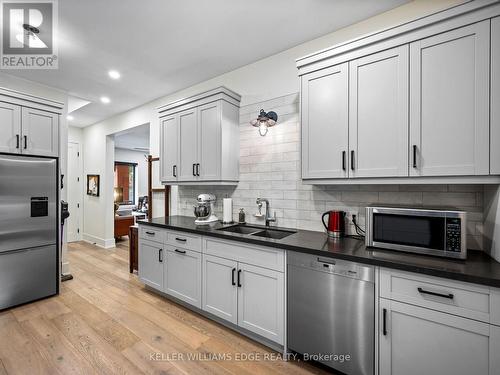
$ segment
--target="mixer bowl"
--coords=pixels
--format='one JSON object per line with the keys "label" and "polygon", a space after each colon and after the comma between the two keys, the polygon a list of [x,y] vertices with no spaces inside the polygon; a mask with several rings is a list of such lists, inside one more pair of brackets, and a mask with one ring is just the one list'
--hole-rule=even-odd
{"label": "mixer bowl", "polygon": [[200,204],[194,206],[194,214],[196,218],[202,218],[200,219],[208,218],[210,215],[210,208],[208,205],[204,205]]}

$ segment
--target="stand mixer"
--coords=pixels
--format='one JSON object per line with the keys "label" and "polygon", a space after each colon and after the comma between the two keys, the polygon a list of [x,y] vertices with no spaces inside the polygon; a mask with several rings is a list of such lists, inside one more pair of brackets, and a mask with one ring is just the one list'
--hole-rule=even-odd
{"label": "stand mixer", "polygon": [[213,222],[217,222],[219,220],[214,213],[214,205],[216,201],[216,196],[212,194],[200,194],[197,198],[197,205],[194,206],[194,213],[196,217],[195,224],[200,225],[208,224]]}

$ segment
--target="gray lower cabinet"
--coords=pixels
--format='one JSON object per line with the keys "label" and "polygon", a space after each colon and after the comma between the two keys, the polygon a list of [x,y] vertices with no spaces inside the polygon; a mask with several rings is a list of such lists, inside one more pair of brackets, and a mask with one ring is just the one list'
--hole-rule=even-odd
{"label": "gray lower cabinet", "polygon": [[283,345],[284,327],[284,295],[285,291],[284,284],[284,277],[283,273],[263,268],[245,264],[238,264],[238,324],[239,326]]}
{"label": "gray lower cabinet", "polygon": [[242,263],[232,260],[204,254],[203,259],[203,310],[213,314],[238,326],[280,344],[284,343],[284,304],[285,286],[283,273],[277,271]]}
{"label": "gray lower cabinet", "polygon": [[164,281],[164,292],[201,309],[201,254],[191,250],[166,246],[165,270]]}
{"label": "gray lower cabinet", "polygon": [[498,374],[500,369],[490,366],[490,360],[498,356],[499,345],[498,340],[498,334],[491,330],[489,324],[417,306],[381,298],[379,305],[380,326],[379,345],[379,357],[380,375],[398,374],[413,375],[429,374],[452,375],[488,375]]}
{"label": "gray lower cabinet", "polygon": [[490,159],[490,173],[498,175],[500,174],[500,95],[500,17],[497,17],[491,20],[491,91],[490,104],[491,108],[490,149],[491,154]]}
{"label": "gray lower cabinet", "polygon": [[500,291],[493,288],[463,282],[380,268],[379,287],[380,294],[378,310],[379,322],[379,375],[414,374],[473,375],[500,375],[499,357],[500,349],[500,328],[499,324],[500,300]]}
{"label": "gray lower cabinet", "polygon": [[237,286],[236,282],[238,263],[235,261],[203,254],[203,277],[202,290],[203,310],[232,323],[237,324],[238,317],[237,312],[238,305],[237,302]]}
{"label": "gray lower cabinet", "polygon": [[161,291],[163,287],[164,271],[164,267],[163,263],[165,255],[163,244],[155,242],[139,239],[139,268],[138,273],[139,279],[147,285]]}

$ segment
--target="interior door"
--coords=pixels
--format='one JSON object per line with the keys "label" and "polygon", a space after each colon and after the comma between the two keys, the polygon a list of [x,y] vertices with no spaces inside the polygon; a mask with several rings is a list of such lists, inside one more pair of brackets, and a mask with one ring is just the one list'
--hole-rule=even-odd
{"label": "interior door", "polygon": [[234,324],[237,324],[237,297],[236,274],[238,265],[236,261],[203,254],[203,266],[202,273],[203,277],[202,290],[202,309],[210,313]]}
{"label": "interior door", "polygon": [[255,266],[239,263],[238,275],[237,279],[238,283],[238,325],[242,327],[278,343],[283,345],[284,319],[284,280],[283,273]]}
{"label": "interior door", "polygon": [[179,143],[178,134],[178,115],[172,115],[160,119],[160,172],[161,176],[160,177],[162,182],[169,182],[177,180],[178,172],[178,141]]}
{"label": "interior door", "polygon": [[196,165],[198,162],[198,155],[197,151],[198,147],[197,138],[198,134],[197,119],[197,109],[193,108],[183,112],[179,113],[179,161],[179,172],[178,181],[194,181],[197,179],[196,174]]}
{"label": "interior door", "polygon": [[25,154],[57,157],[59,152],[58,148],[59,128],[59,115],[52,113],[35,109],[23,107],[22,110],[22,138],[21,142],[22,153]]}
{"label": "interior door", "polygon": [[199,147],[199,165],[197,170],[200,176],[200,180],[210,181],[220,179],[221,153],[221,111],[219,102],[213,102],[199,107],[198,111],[199,121],[198,133]]}
{"label": "interior door", "polygon": [[380,357],[379,363],[381,375],[396,375],[400,374],[411,375],[432,374],[449,375],[466,374],[485,375],[489,374],[490,330],[489,325],[481,322],[381,298],[379,315],[380,323],[379,343]]}
{"label": "interior door", "polygon": [[490,174],[500,174],[500,91],[500,17],[497,17],[491,20],[491,104],[491,123],[490,146],[491,155],[490,156]]}
{"label": "interior door", "polygon": [[339,65],[302,76],[301,81],[302,99],[301,108],[302,167],[302,179],[339,178],[348,177],[347,164],[348,134],[348,62]]}
{"label": "interior door", "polygon": [[21,139],[21,107],[19,106],[0,102],[0,152],[11,153],[20,153]]}
{"label": "interior door", "polygon": [[67,228],[67,241],[70,242],[79,241],[81,238],[80,228],[81,208],[81,203],[83,191],[82,188],[83,179],[82,174],[82,165],[80,159],[80,143],[68,142],[68,168],[66,180],[66,184],[68,191],[68,202],[70,215],[66,222],[65,228]]}
{"label": "interior door", "polygon": [[349,147],[350,151],[350,177],[389,177],[408,176],[408,49],[408,45],[398,47],[355,60],[349,63],[350,80],[349,84],[350,90]]}
{"label": "interior door", "polygon": [[479,175],[489,174],[489,87],[490,21],[487,20],[411,43],[410,52],[410,176]]}

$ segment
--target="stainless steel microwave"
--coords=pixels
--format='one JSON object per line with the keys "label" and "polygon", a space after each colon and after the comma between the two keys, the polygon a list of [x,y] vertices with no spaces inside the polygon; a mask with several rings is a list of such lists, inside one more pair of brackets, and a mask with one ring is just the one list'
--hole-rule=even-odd
{"label": "stainless steel microwave", "polygon": [[374,207],[366,207],[366,234],[365,238],[366,246],[385,249],[454,258],[465,259],[467,255],[466,234],[466,212],[457,210],[396,207]]}

